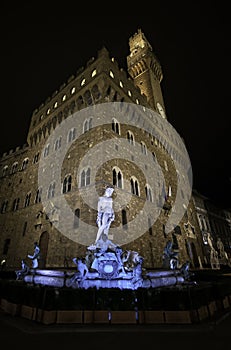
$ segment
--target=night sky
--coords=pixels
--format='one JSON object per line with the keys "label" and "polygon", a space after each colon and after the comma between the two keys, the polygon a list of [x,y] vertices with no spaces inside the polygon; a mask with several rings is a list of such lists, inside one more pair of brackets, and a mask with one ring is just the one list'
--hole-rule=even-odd
{"label": "night sky", "polygon": [[122,10],[122,5],[116,2],[109,2],[104,9],[105,14],[99,8],[95,9],[89,1],[85,7],[77,1],[53,2],[20,1],[13,5],[8,1],[2,1],[0,17],[1,37],[1,109],[0,152],[2,153],[25,143],[30,119],[33,111],[93,56],[96,57],[98,50],[105,46],[121,67],[126,68],[126,57],[129,53],[128,39],[141,27],[160,61],[164,76],[162,83],[162,88],[168,119],[184,140],[191,160],[193,173],[193,187],[218,205],[231,208],[230,140],[231,136],[229,123],[230,113],[228,106],[230,101],[230,42],[230,21],[227,1],[180,1],[176,2],[152,1],[152,9],[148,9],[149,2],[134,6],[129,10]]}

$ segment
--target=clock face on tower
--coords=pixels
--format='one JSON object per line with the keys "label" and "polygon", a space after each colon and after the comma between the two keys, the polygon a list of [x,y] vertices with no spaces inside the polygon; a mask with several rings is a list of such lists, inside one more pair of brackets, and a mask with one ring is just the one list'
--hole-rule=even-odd
{"label": "clock face on tower", "polygon": [[165,112],[162,106],[158,101],[157,103],[157,109],[160,114],[163,118],[166,118]]}

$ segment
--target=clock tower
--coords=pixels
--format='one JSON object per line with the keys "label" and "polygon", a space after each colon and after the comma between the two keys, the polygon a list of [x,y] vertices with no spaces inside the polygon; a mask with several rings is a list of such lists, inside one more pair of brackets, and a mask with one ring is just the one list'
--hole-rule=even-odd
{"label": "clock tower", "polygon": [[142,94],[146,96],[150,107],[157,111],[163,118],[166,118],[164,105],[162,93],[160,85],[163,77],[161,66],[153,51],[152,47],[144,35],[140,28],[138,32],[133,35],[129,40],[130,53],[127,59],[128,72],[134,81],[134,84],[140,88]]}

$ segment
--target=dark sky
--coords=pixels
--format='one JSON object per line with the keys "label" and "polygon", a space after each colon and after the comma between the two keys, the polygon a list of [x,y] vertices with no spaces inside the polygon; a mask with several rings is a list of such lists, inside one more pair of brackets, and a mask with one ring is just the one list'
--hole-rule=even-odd
{"label": "dark sky", "polygon": [[[164,76],[162,88],[168,119],[184,139],[192,164],[194,188],[218,204],[230,208],[231,189],[230,154],[230,114],[228,106],[230,99],[230,48],[230,21],[227,1],[180,1],[176,2],[156,1],[142,3],[129,10],[122,10],[123,5],[116,2],[110,2],[100,9],[98,1],[95,6],[88,1],[84,7],[77,1],[53,2],[20,1],[13,5],[10,1],[2,1],[0,17],[1,41],[1,109],[0,153],[25,143],[32,112],[64,82],[93,56],[97,56],[97,51],[105,46],[121,67],[126,68],[126,57],[129,53],[128,38],[141,28],[152,46],[161,64]],[[152,9],[147,7],[152,2]]]}

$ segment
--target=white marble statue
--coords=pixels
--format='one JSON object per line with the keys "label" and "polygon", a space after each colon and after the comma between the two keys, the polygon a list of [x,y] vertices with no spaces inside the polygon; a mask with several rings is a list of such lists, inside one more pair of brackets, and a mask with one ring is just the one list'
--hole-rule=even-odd
{"label": "white marble statue", "polygon": [[109,187],[107,187],[103,196],[99,197],[98,204],[98,212],[97,219],[96,221],[98,226],[98,230],[95,242],[95,244],[98,242],[103,232],[108,238],[108,234],[111,223],[114,219],[115,217],[113,207],[113,201],[111,197],[113,193],[114,189],[115,188]]}
{"label": "white marble statue", "polygon": [[39,247],[37,242],[34,242],[34,254],[32,255],[28,254],[28,258],[32,259],[32,266],[33,268],[37,268],[38,266],[38,260],[40,257],[40,247]]}

